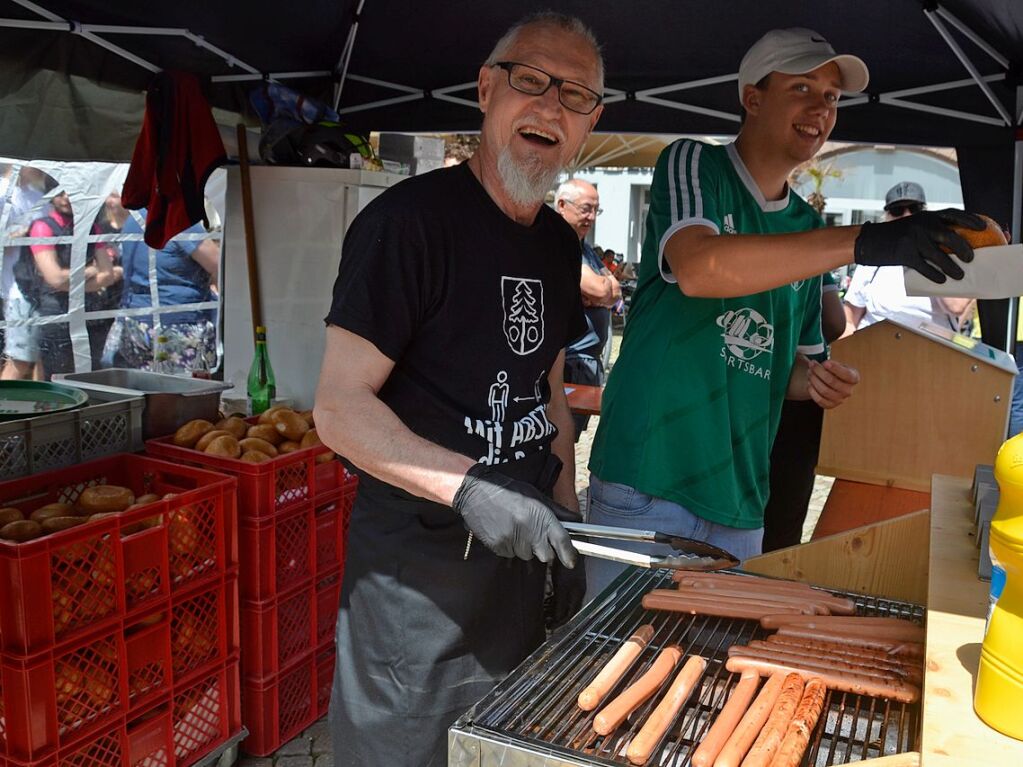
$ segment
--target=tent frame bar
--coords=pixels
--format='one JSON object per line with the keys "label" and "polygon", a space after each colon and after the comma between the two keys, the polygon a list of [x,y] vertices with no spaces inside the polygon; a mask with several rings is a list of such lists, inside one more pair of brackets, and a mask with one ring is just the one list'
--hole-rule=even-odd
{"label": "tent frame bar", "polygon": [[[996,96],[970,59],[955,40],[939,16],[937,12],[925,9],[924,13],[954,54],[960,61],[981,90],[1002,118],[1005,126],[1013,125],[1013,120],[1005,106]],[[965,34],[968,27],[960,22],[959,29]],[[1002,68],[1008,68],[1004,64]]]}

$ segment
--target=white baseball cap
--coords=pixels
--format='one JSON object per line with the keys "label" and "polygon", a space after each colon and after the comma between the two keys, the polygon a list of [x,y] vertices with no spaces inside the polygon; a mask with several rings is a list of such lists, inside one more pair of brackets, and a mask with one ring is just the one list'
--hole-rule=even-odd
{"label": "white baseball cap", "polygon": [[830,62],[835,62],[840,69],[843,91],[857,93],[865,89],[869,80],[869,73],[866,65],[859,57],[848,54],[838,55],[824,37],[812,30],[804,28],[773,29],[759,39],[747,52],[740,63],[738,79],[738,89],[740,102],[745,85],[754,85],[771,72],[779,72],[785,74],[804,74]]}

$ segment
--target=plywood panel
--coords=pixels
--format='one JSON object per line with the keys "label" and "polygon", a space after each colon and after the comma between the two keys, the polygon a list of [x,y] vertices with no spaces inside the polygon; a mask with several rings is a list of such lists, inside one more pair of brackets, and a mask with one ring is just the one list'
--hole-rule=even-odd
{"label": "plywood panel", "polygon": [[921,492],[842,479],[837,479],[833,484],[814,530],[813,540],[894,518],[930,507],[930,492]]}
{"label": "plywood panel", "polygon": [[818,465],[820,474],[883,485],[927,491],[932,473],[971,476],[976,463],[991,463],[1005,435],[1013,375],[967,354],[884,321],[833,344],[833,357],[860,370],[861,381],[852,397],[842,406],[826,411]]}
{"label": "plywood panel", "polygon": [[927,598],[927,582],[929,513],[925,510],[769,553],[747,560],[742,568],[750,572],[802,581],[816,585],[859,592],[922,604]]}

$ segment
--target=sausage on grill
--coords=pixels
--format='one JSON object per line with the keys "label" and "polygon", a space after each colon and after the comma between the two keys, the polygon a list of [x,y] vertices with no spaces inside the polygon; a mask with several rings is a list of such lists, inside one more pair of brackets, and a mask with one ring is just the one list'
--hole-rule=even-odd
{"label": "sausage on grill", "polygon": [[653,636],[654,630],[652,625],[646,624],[641,626],[626,640],[593,680],[578,696],[578,707],[586,711],[593,710],[618,682],[649,643]]}

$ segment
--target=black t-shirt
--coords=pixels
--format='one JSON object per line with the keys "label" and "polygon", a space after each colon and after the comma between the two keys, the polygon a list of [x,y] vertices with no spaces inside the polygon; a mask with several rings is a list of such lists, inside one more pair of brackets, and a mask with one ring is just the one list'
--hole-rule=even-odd
{"label": "black t-shirt", "polygon": [[415,434],[484,463],[504,463],[547,449],[557,430],[545,415],[550,393],[547,377],[559,351],[585,330],[579,287],[580,265],[578,239],[564,219],[543,205],[531,227],[516,224],[495,205],[466,164],[406,180],[378,197],[355,219],[346,235],[328,323],[359,334],[396,363],[379,396]]}

